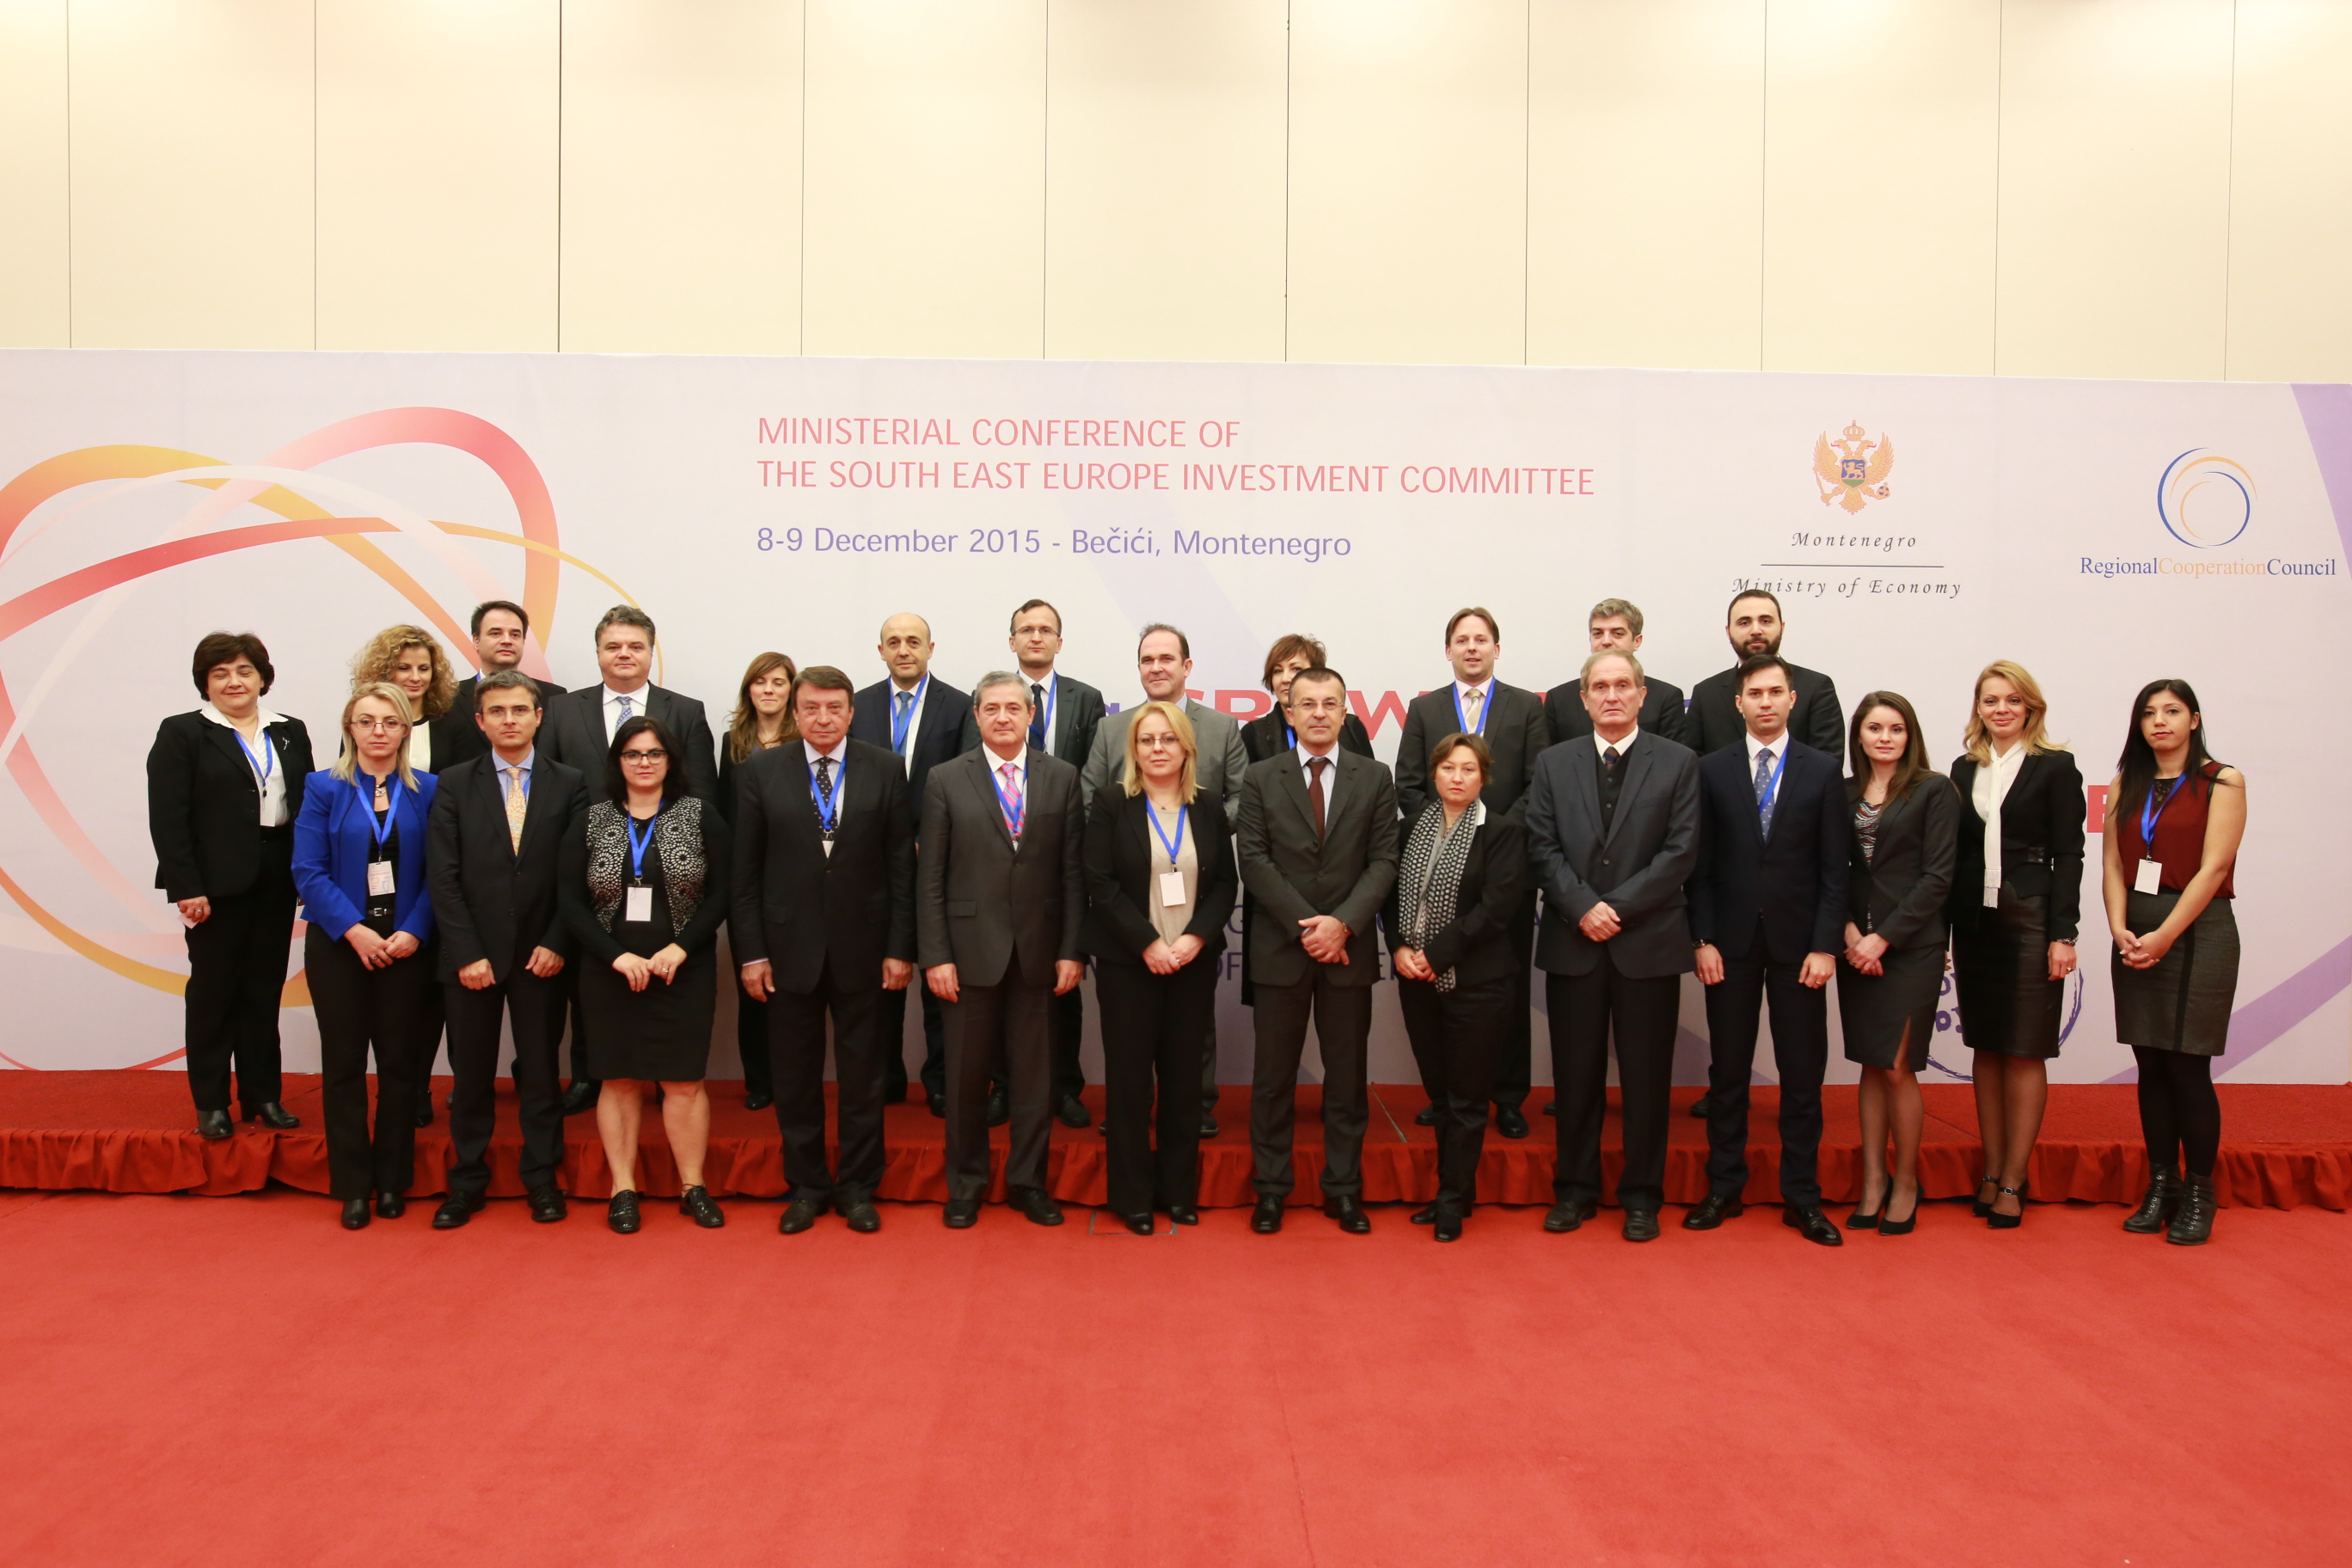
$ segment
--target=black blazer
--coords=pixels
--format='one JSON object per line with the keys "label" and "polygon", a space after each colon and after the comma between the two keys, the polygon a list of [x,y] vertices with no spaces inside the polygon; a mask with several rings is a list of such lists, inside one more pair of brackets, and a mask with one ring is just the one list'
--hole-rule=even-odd
{"label": "black blazer", "polygon": [[1727,960],[1749,959],[1760,921],[1766,958],[1778,963],[1799,962],[1811,952],[1838,953],[1843,946],[1852,821],[1842,772],[1831,757],[1805,744],[1792,743],[1778,784],[1771,837],[1763,837],[1745,744],[1701,757],[1699,865],[1689,884],[1692,939],[1715,944]]}
{"label": "black blazer", "polygon": [[[193,710],[163,720],[147,760],[150,831],[158,863],[155,884],[173,901],[201,897],[229,897],[249,890],[259,872],[260,788],[236,732]],[[314,768],[310,739],[302,721],[289,718],[264,729],[284,781],[288,830],[299,814],[306,780]]]}
{"label": "black blazer", "polygon": [[488,958],[495,979],[503,984],[535,946],[543,946],[570,961],[577,946],[558,906],[557,868],[562,845],[579,833],[589,798],[579,773],[541,753],[535,754],[520,845],[516,848],[506,816],[503,789],[494,758],[487,753],[441,769],[427,821],[426,879],[440,935],[438,979],[454,984],[460,968]]}
{"label": "black blazer", "polygon": [[[1703,679],[1694,689],[1679,739],[1703,756],[1728,747],[1739,747],[1747,728],[1734,703],[1738,689],[1737,666]],[[1792,665],[1788,666],[1797,698],[1786,729],[1795,739],[1834,760],[1845,754],[1844,721],[1833,682],[1825,675]]]}
{"label": "black blazer", "polygon": [[[2053,749],[2026,757],[2000,807],[2002,884],[2017,897],[2046,899],[2046,941],[2074,942],[2079,933],[2087,809],[2084,781],[2072,753]],[[1951,781],[1957,798],[1958,839],[1948,910],[1956,930],[1972,930],[1982,907],[1984,821],[1975,809],[1972,795],[1978,763],[1964,755],[1952,763]]]}
{"label": "black blazer", "polygon": [[[906,760],[909,808],[919,825],[929,773],[937,765],[979,747],[981,742],[971,695],[933,676],[925,695],[916,737]],[[890,713],[895,685],[887,678],[855,694],[850,738],[893,752]]]}
{"label": "black blazer", "polygon": [[[1507,814],[1515,822],[1525,824],[1525,795],[1537,758],[1551,742],[1542,704],[1534,693],[1496,680],[1491,685],[1484,737],[1493,755],[1493,765],[1480,798],[1491,814]],[[1432,744],[1460,728],[1454,702],[1454,682],[1416,697],[1408,706],[1393,773],[1399,807],[1408,821],[1416,820],[1423,807],[1435,798],[1429,784],[1428,752]]]}
{"label": "black blazer", "polygon": [[818,986],[829,961],[845,984],[861,977],[878,991],[884,958],[914,959],[914,830],[900,760],[888,751],[852,739],[835,788],[835,837],[832,855],[825,855],[805,746],[798,741],[751,754],[743,766],[734,818],[731,938],[737,963],[768,960],[777,988],[803,995]]}
{"label": "black blazer", "polygon": [[[451,707],[445,714],[427,724],[436,772],[446,771],[456,763],[489,753],[491,748],[476,720],[479,676],[470,676],[459,682]],[[533,677],[541,693],[545,728],[545,712],[565,691],[564,687]]]}
{"label": "black blazer", "polygon": [[[582,773],[591,804],[607,799],[604,792],[610,747],[604,722],[602,682],[550,700],[538,742],[541,751]],[[701,701],[650,684],[641,689],[646,699],[641,710],[662,723],[685,750],[684,771],[687,792],[712,805],[718,804],[713,738]],[[672,758],[670,766],[677,769],[680,760]]]}
{"label": "black blazer", "polygon": [[[1679,743],[1688,744],[1683,732],[1686,719],[1685,695],[1678,686],[1644,675],[1645,698],[1636,721],[1643,734],[1654,734]],[[1591,735],[1594,727],[1581,700],[1580,677],[1550,689],[1545,698],[1545,710],[1553,743]]]}
{"label": "black blazer", "polygon": [[[1694,968],[1685,889],[1699,859],[1699,760],[1687,747],[1644,731],[1621,759],[1626,773],[1605,832],[1601,810],[1600,758],[1589,736],[1554,746],[1539,758],[1527,816],[1533,868],[1545,900],[1535,960],[1548,973],[1585,975],[1596,968],[1604,949],[1617,972],[1633,979],[1687,973]],[[1606,902],[1619,915],[1622,929],[1604,944],[1587,938],[1578,924],[1596,903]]]}
{"label": "black blazer", "polygon": [[[1429,937],[1421,952],[1434,971],[1454,970],[1457,986],[1509,979],[1519,968],[1512,939],[1512,923],[1528,885],[1528,839],[1522,825],[1490,805],[1485,823],[1475,830],[1463,871],[1454,920]],[[1402,890],[1401,883],[1392,887],[1382,914],[1391,956],[1401,942]],[[1400,845],[1408,844],[1420,818],[1400,829]],[[1443,803],[1433,797],[1421,815],[1443,811]]]}
{"label": "black blazer", "polygon": [[1094,744],[1096,732],[1105,716],[1106,705],[1100,689],[1057,671],[1053,718],[1053,731],[1043,749],[1050,755],[1082,769]]}
{"label": "black blazer", "polygon": [[[1098,790],[1089,809],[1085,847],[1085,865],[1089,906],[1086,945],[1097,961],[1142,969],[1141,954],[1160,935],[1149,913],[1157,904],[1153,868],[1154,832],[1146,795],[1127,795],[1122,787]],[[1211,962],[1225,949],[1225,929],[1239,890],[1231,829],[1219,799],[1204,791],[1187,808],[1186,824],[1199,863],[1192,914],[1185,930],[1204,944],[1192,963]]]}
{"label": "black blazer", "polygon": [[1878,934],[1895,950],[1945,946],[1948,930],[1945,908],[1951,890],[1959,817],[1959,806],[1948,780],[1931,773],[1916,780],[1906,795],[1886,804],[1879,817],[1874,860],[1865,861],[1858,833],[1851,833],[1848,918],[1865,934]]}
{"label": "black blazer", "polygon": [[[1254,763],[1277,752],[1295,750],[1296,742],[1280,707],[1242,726],[1242,736],[1248,762]],[[1343,719],[1337,747],[1370,760],[1376,756],[1364,721],[1351,712]]]}
{"label": "black blazer", "polygon": [[1250,932],[1253,979],[1270,984],[1297,984],[1322,966],[1303,949],[1297,921],[1322,913],[1339,919],[1350,932],[1348,964],[1328,966],[1334,984],[1369,987],[1381,979],[1374,922],[1398,875],[1399,844],[1394,787],[1386,765],[1334,747],[1337,772],[1322,840],[1316,837],[1302,767],[1294,751],[1281,752],[1246,769],[1234,827],[1242,882],[1262,909]]}
{"label": "black blazer", "polygon": [[1014,972],[1030,986],[1053,984],[1056,961],[1079,959],[1086,902],[1083,844],[1085,826],[1077,769],[1033,748],[1026,751],[1027,790],[1023,837],[1017,850],[1007,831],[986,752],[965,752],[935,769],[927,786],[918,838],[917,945],[923,968],[954,963],[961,985],[994,985]]}

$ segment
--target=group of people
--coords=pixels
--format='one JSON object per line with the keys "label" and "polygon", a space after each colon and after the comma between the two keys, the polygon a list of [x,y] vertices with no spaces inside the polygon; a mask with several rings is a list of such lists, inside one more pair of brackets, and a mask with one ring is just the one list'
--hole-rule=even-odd
{"label": "group of people", "polygon": [[[1196,1222],[1200,1140],[1216,1135],[1216,979],[1237,903],[1244,998],[1253,1008],[1254,1230],[1278,1232],[1293,1186],[1297,1076],[1310,1023],[1320,1047],[1323,1213],[1360,1235],[1372,988],[1392,977],[1439,1145],[1437,1195],[1411,1218],[1453,1241],[1472,1212],[1486,1129],[1524,1139],[1533,1067],[1529,967],[1545,975],[1559,1160],[1546,1231],[1573,1232],[1598,1212],[1609,1052],[1621,1077],[1624,1163],[1613,1193],[1629,1241],[1658,1237],[1682,976],[1702,982],[1709,1036],[1707,1195],[1680,1223],[1706,1231],[1740,1214],[1757,1028],[1769,1009],[1778,1078],[1783,1220],[1813,1243],[1910,1234],[1918,1215],[1919,1085],[1950,955],[1985,1152],[1975,1212],[1999,1230],[2019,1226],[2080,926],[2086,791],[2032,675],[2004,659],[1978,675],[1961,758],[1935,773],[1911,702],[1872,690],[1845,721],[1832,680],[1784,659],[1778,599],[1751,590],[1727,607],[1731,666],[1684,693],[1643,669],[1643,614],[1621,598],[1594,605],[1582,670],[1543,696],[1497,680],[1497,618],[1470,606],[1445,625],[1450,681],[1408,704],[1394,770],[1381,763],[1319,641],[1288,634],[1265,658],[1271,710],[1246,723],[1188,698],[1189,639],[1155,623],[1137,641],[1141,700],[1110,712],[1100,689],[1060,672],[1061,616],[1034,598],[1011,616],[1012,663],[961,691],[933,675],[930,626],[912,613],[882,624],[882,681],[760,654],[717,741],[701,702],[654,684],[655,625],[625,605],[595,625],[599,685],[572,692],[521,673],[530,619],[507,600],[474,611],[475,676],[460,681],[429,630],[391,626],[356,658],[331,764],[319,770],[303,724],[262,706],[275,674],[258,637],[215,632],[194,650],[201,708],[163,721],[148,763],[158,882],[187,926],[186,1060],[202,1134],[229,1137],[231,1087],[247,1118],[283,1130],[276,1016],[297,903],[320,1035],[331,1188],[350,1228],[403,1213],[434,1059],[446,1034],[454,1166],[434,1226],[457,1228],[484,1205],[502,1017],[511,1025],[527,1199],[535,1220],[562,1220],[562,1119],[593,1106],[613,1180],[608,1224],[637,1231],[640,1118],[656,1098],[689,1218],[724,1224],[705,1181],[719,930],[730,931],[748,1106],[774,1106],[785,1152],[785,1235],[835,1212],[853,1231],[877,1230],[884,1106],[908,1092],[902,1046],[908,994],[921,997],[924,1098],[946,1124],[949,1227],[973,1226],[992,1179],[989,1127],[1009,1121],[1006,1196],[1032,1222],[1063,1223],[1045,1180],[1050,1121],[1085,1127],[1082,982],[1091,961],[1104,1054],[1109,1209],[1132,1230]],[[2225,1046],[2238,961],[2231,872],[2245,818],[2245,780],[2210,757],[2194,691],[2162,679],[2135,698],[2103,832],[2117,1037],[2135,1049],[2152,1182],[2126,1227],[2197,1245],[2211,1235],[2220,1115],[2210,1068]],[[1847,1058],[1860,1065],[1864,1192],[1842,1226],[1824,1213],[1817,1170],[1832,976]],[[836,1078],[835,1151],[825,1136],[827,1023]]]}

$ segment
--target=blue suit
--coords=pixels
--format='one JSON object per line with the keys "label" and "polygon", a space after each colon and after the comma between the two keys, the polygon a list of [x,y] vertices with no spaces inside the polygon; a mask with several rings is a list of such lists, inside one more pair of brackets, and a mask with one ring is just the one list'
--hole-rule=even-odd
{"label": "blue suit", "polygon": [[[337,940],[365,918],[368,858],[375,827],[372,805],[360,784],[336,779],[330,771],[308,774],[294,832],[292,875],[308,921]],[[428,811],[438,783],[434,774],[417,773],[415,788],[400,787],[390,814],[399,831],[394,914],[397,930],[412,934],[422,947],[434,932],[434,914],[425,872]]]}

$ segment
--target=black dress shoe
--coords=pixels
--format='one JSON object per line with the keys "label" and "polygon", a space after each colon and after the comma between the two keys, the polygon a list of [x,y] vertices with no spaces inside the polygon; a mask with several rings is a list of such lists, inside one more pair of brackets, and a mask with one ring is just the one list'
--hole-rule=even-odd
{"label": "black dress shoe", "polygon": [[1324,1214],[1337,1223],[1343,1232],[1353,1235],[1369,1234],[1371,1228],[1370,1220],[1358,1199],[1349,1194],[1327,1198],[1323,1207]]}
{"label": "black dress shoe", "polygon": [[1087,1109],[1076,1095],[1067,1095],[1061,1098],[1055,1109],[1055,1114],[1065,1125],[1074,1128],[1083,1128],[1091,1124],[1093,1120]]}
{"label": "black dress shoe", "polygon": [[1414,1212],[1409,1217],[1410,1223],[1416,1225],[1432,1225],[1439,1218],[1440,1211],[1435,1204],[1432,1203]]}
{"label": "black dress shoe", "polygon": [[346,1200],[342,1205],[341,1223],[344,1228],[351,1230],[364,1228],[370,1223],[371,1215],[368,1200],[362,1197]]}
{"label": "black dress shoe", "polygon": [[1058,1205],[1043,1190],[1031,1187],[1010,1188],[1008,1194],[1011,1204],[1033,1223],[1044,1226],[1058,1226],[1064,1223],[1064,1215]]}
{"label": "black dress shoe", "polygon": [[1496,1129],[1504,1137],[1516,1140],[1526,1139],[1529,1134],[1529,1125],[1519,1107],[1498,1107],[1496,1113]]}
{"label": "black dress shoe", "polygon": [[1783,1205],[1783,1224],[1798,1230],[1809,1240],[1822,1246],[1835,1247],[1843,1246],[1843,1233],[1826,1215],[1818,1205]]}
{"label": "black dress shoe", "polygon": [[1541,1114],[1556,1118],[1558,1114],[1558,1104],[1556,1100],[1546,1101],[1541,1110]]}
{"label": "black dress shoe", "polygon": [[1711,1113],[1711,1099],[1709,1093],[1704,1093],[1689,1107],[1689,1113],[1693,1118],[1706,1120]]}
{"label": "black dress shoe", "polygon": [[1132,1234],[1143,1237],[1151,1237],[1157,1232],[1154,1215],[1149,1212],[1138,1214],[1129,1214],[1119,1216],[1128,1230]]}
{"label": "black dress shoe", "polygon": [[1436,1106],[1433,1103],[1424,1106],[1413,1118],[1414,1125],[1422,1127],[1435,1127],[1438,1118],[1438,1110]]}
{"label": "black dress shoe", "polygon": [[878,1212],[871,1203],[861,1200],[851,1205],[842,1211],[847,1228],[855,1233],[870,1234],[879,1230],[880,1223]]}
{"label": "black dress shoe", "polygon": [[808,1198],[794,1198],[785,1205],[778,1226],[780,1233],[785,1235],[800,1234],[811,1228],[823,1211],[823,1205]]}
{"label": "black dress shoe", "polygon": [[1283,1221],[1284,1199],[1263,1194],[1256,1201],[1250,1222],[1252,1230],[1256,1234],[1268,1235],[1276,1233],[1281,1229]]}
{"label": "black dress shoe", "polygon": [[608,1226],[617,1234],[635,1234],[641,1227],[639,1195],[635,1190],[625,1190],[613,1194],[608,1205]]}
{"label": "black dress shoe", "polygon": [[943,1221],[948,1228],[969,1228],[975,1225],[980,1208],[980,1199],[958,1199],[950,1198],[943,1208]]}
{"label": "black dress shoe", "polygon": [[747,1091],[743,1108],[748,1111],[757,1111],[772,1108],[775,1102],[773,1094],[766,1090]]}
{"label": "black dress shoe", "polygon": [[1623,1239],[1633,1242],[1645,1242],[1657,1239],[1660,1234],[1658,1217],[1654,1211],[1636,1209],[1627,1209],[1622,1224]]}
{"label": "black dress shoe", "polygon": [[1687,1214],[1682,1223],[1685,1229],[1709,1230],[1718,1227],[1723,1221],[1744,1214],[1744,1203],[1736,1194],[1711,1194]]}
{"label": "black dress shoe", "polygon": [[1199,1129],[1199,1137],[1204,1141],[1215,1139],[1219,1133],[1218,1122],[1213,1115],[1203,1113]]}
{"label": "black dress shoe", "polygon": [[723,1212],[711,1197],[706,1186],[699,1184],[684,1187],[679,1199],[679,1212],[690,1216],[700,1228],[720,1228],[725,1223]]}
{"label": "black dress shoe", "polygon": [[986,1103],[986,1125],[992,1127],[1003,1125],[1009,1121],[1009,1101],[1006,1093],[1001,1089],[992,1093]]}
{"label": "black dress shoe", "polygon": [[1181,1226],[1197,1226],[1202,1222],[1198,1208],[1192,1205],[1171,1205],[1166,1210],[1172,1223]]}
{"label": "black dress shoe", "polygon": [[1576,1230],[1597,1213],[1597,1205],[1591,1202],[1559,1202],[1551,1206],[1542,1221],[1543,1229],[1551,1233],[1565,1233]]}
{"label": "black dress shoe", "polygon": [[561,1114],[567,1117],[592,1110],[600,1097],[601,1084],[595,1080],[575,1079],[564,1092],[560,1102]]}
{"label": "black dress shoe", "polygon": [[930,1093],[927,1090],[926,1095],[928,1110],[936,1118],[945,1119],[947,1111],[946,1097],[942,1094]]}
{"label": "black dress shoe", "polygon": [[560,1189],[551,1185],[530,1188],[527,1193],[527,1200],[532,1220],[537,1223],[555,1223],[566,1218],[568,1211],[565,1198]]}
{"label": "black dress shoe", "polygon": [[257,1108],[252,1119],[260,1124],[273,1130],[283,1131],[298,1128],[301,1125],[299,1118],[286,1111],[280,1103],[274,1101],[265,1101]]}
{"label": "black dress shoe", "polygon": [[226,1109],[200,1111],[195,1129],[200,1136],[208,1141],[223,1141],[232,1136],[234,1126]]}
{"label": "black dress shoe", "polygon": [[404,1194],[380,1191],[376,1196],[375,1211],[379,1217],[396,1219],[404,1215],[405,1202]]}
{"label": "black dress shoe", "polygon": [[415,1125],[419,1128],[432,1125],[435,1119],[435,1112],[429,1083],[420,1087],[415,1111]]}
{"label": "black dress shoe", "polygon": [[1436,1240],[1442,1242],[1452,1242],[1459,1239],[1463,1232],[1464,1217],[1451,1213],[1438,1215],[1433,1222],[1433,1234]]}
{"label": "black dress shoe", "polygon": [[431,1223],[433,1228],[445,1230],[461,1227],[484,1206],[486,1199],[481,1195],[452,1193],[436,1208]]}

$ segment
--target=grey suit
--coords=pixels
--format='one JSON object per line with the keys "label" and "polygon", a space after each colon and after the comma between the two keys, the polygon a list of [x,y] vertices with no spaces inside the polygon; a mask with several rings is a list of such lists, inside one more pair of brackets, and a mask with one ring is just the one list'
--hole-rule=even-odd
{"label": "grey suit", "polygon": [[[1194,726],[1198,749],[1197,777],[1200,789],[1220,801],[1230,816],[1234,814],[1249,762],[1237,720],[1187,698],[1182,709]],[[1097,791],[1123,778],[1128,731],[1140,701],[1100,721],[1081,776],[1084,797],[1089,805]]]}
{"label": "grey suit", "polygon": [[921,967],[955,964],[960,995],[946,1006],[947,1160],[951,1199],[979,1199],[988,1188],[990,1158],[986,1107],[992,1058],[1003,1054],[1011,1110],[1011,1143],[1004,1173],[1007,1186],[1045,1189],[1049,1124],[1050,1053],[1048,1014],[1057,961],[1077,959],[1086,905],[1083,858],[1084,819],[1076,769],[1034,748],[1025,751],[1026,785],[1019,844],[1010,836],[992,771],[998,760],[984,747],[937,765],[927,782],[918,842],[917,945]]}
{"label": "grey suit", "polygon": [[[1286,1197],[1295,1186],[1293,1162],[1297,1078],[1309,1018],[1313,1018],[1324,1062],[1322,1113],[1326,1148],[1320,1184],[1325,1199],[1361,1194],[1360,1148],[1368,1119],[1367,1050],[1372,986],[1382,979],[1374,921],[1396,879],[1400,849],[1395,789],[1387,766],[1335,747],[1324,832],[1318,837],[1299,752],[1282,752],[1250,766],[1242,779],[1236,834],[1241,876],[1261,911],[1251,931],[1255,1050],[1251,1120],[1255,1188],[1261,1197]],[[1298,921],[1322,913],[1339,919],[1350,931],[1345,964],[1321,963],[1305,952]]]}

